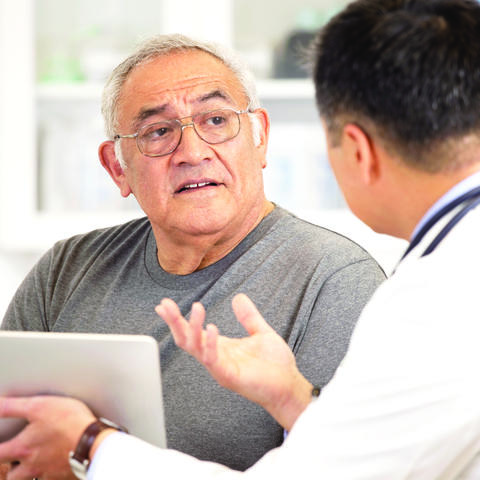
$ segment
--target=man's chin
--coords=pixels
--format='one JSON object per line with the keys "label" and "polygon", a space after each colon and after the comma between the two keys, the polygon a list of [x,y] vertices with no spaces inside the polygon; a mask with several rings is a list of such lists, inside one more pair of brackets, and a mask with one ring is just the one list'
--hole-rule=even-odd
{"label": "man's chin", "polygon": [[223,205],[219,207],[208,206],[203,208],[197,205],[196,207],[182,212],[178,212],[172,220],[176,224],[178,231],[183,232],[187,235],[213,235],[220,234],[228,229],[235,220],[236,217],[235,212],[231,211],[227,206]]}
{"label": "man's chin", "polygon": [[207,219],[197,220],[186,224],[180,229],[187,235],[201,236],[220,235],[220,237],[224,231],[225,233],[230,223],[224,219],[219,219],[211,218]]}

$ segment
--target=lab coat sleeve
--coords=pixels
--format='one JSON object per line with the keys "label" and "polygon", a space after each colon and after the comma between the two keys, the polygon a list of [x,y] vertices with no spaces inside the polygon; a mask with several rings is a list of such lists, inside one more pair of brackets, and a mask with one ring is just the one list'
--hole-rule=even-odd
{"label": "lab coat sleeve", "polygon": [[122,433],[115,433],[108,436],[99,447],[88,471],[87,480],[129,480],[137,478],[144,480],[157,480],[175,478],[194,478],[198,480],[210,478],[215,479],[219,478],[237,479],[241,474],[224,466],[210,462],[203,462],[183,453],[177,451],[158,448],[135,437]]}

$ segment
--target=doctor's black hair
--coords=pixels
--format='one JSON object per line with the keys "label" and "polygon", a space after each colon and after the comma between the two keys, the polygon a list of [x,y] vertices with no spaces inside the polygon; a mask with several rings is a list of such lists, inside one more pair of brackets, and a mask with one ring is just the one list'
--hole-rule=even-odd
{"label": "doctor's black hair", "polygon": [[356,0],[332,19],[320,32],[314,44],[312,61],[317,105],[334,144],[338,140],[341,129],[347,122],[357,123],[368,133],[370,127],[408,163],[417,168],[432,172],[444,169],[452,160],[450,155],[435,155],[450,140],[455,140],[469,134],[478,135],[480,127],[480,4],[473,0]]}

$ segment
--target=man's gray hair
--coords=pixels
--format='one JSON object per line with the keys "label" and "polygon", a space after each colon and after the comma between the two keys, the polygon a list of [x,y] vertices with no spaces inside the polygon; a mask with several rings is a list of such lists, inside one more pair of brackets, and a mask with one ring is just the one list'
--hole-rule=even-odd
{"label": "man's gray hair", "polygon": [[154,36],[141,43],[133,54],[128,57],[114,69],[106,83],[102,97],[102,114],[104,118],[106,136],[112,141],[117,131],[117,110],[118,102],[122,88],[129,74],[136,66],[155,58],[176,51],[197,49],[208,53],[219,59],[232,71],[239,81],[249,102],[250,110],[260,107],[253,75],[241,59],[231,50],[221,45],[199,41],[190,38],[179,34]]}

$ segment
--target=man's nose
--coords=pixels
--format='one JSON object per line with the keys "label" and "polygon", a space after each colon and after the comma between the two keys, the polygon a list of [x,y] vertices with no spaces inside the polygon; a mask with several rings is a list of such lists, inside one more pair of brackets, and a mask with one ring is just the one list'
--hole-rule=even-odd
{"label": "man's nose", "polygon": [[181,124],[181,138],[178,146],[174,153],[174,159],[178,164],[183,163],[197,164],[206,159],[211,158],[211,149],[208,143],[203,140],[198,134],[192,122]]}

